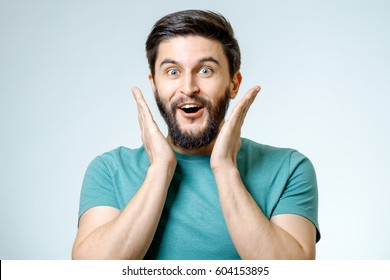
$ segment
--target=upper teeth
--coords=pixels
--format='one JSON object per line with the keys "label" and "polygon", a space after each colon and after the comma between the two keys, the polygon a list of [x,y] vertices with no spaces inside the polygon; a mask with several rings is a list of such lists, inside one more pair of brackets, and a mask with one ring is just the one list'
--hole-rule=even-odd
{"label": "upper teeth", "polygon": [[197,107],[199,106],[192,104],[187,104],[181,107],[184,109],[187,109]]}

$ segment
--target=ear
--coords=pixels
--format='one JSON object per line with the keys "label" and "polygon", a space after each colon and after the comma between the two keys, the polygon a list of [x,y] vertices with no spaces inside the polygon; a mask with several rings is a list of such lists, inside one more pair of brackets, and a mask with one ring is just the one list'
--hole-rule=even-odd
{"label": "ear", "polygon": [[153,93],[154,95],[156,91],[156,88],[154,80],[153,75],[150,73],[148,77],[148,78],[150,82]]}
{"label": "ear", "polygon": [[232,79],[231,83],[230,98],[233,99],[237,96],[241,82],[242,82],[242,76],[240,72],[241,71],[239,71],[235,73]]}

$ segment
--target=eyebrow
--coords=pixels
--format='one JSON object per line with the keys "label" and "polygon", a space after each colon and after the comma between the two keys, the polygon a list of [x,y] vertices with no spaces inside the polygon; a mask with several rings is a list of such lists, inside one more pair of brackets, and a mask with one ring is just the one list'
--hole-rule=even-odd
{"label": "eyebrow", "polygon": [[[206,62],[212,62],[220,66],[220,64],[218,60],[211,56],[207,57],[205,57],[199,60],[197,63],[198,64]],[[181,66],[181,62],[180,64],[178,61],[168,58],[166,58],[161,62],[159,67],[161,68],[163,65],[168,64],[173,64]]]}

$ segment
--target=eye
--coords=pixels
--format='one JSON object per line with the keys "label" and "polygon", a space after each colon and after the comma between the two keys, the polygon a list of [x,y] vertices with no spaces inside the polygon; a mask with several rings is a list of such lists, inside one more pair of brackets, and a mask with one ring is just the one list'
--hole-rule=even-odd
{"label": "eye", "polygon": [[179,73],[180,72],[176,69],[169,69],[167,72],[168,75],[171,76],[177,76]]}
{"label": "eye", "polygon": [[212,69],[208,67],[202,67],[201,69],[200,67],[199,73],[203,75],[211,75],[212,73]]}

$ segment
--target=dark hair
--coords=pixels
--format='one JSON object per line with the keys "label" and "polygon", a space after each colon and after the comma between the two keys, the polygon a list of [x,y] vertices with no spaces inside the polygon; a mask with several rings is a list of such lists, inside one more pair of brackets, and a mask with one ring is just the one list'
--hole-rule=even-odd
{"label": "dark hair", "polygon": [[224,53],[227,58],[229,66],[229,71],[231,78],[240,69],[241,57],[239,46],[234,34],[232,27],[228,21],[220,14],[211,11],[193,10],[186,10],[170,14],[162,18],[156,22],[149,35],[146,42],[146,53],[151,73],[154,77],[155,71],[155,64],[158,52],[158,48],[161,42],[168,39],[179,36],[185,36],[196,35],[219,41],[222,45]]}

